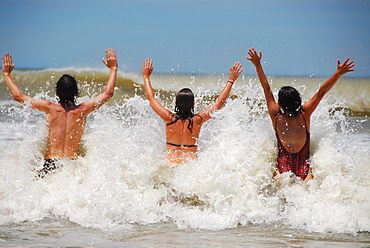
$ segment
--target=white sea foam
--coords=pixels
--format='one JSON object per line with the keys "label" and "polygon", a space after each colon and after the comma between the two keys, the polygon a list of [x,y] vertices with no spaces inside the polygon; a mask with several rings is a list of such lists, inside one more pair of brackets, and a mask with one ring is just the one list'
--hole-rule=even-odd
{"label": "white sea foam", "polygon": [[[277,184],[272,178],[277,153],[275,137],[259,88],[251,81],[246,80],[244,89],[238,91],[238,97],[228,101],[224,108],[214,114],[213,118],[203,126],[199,142],[199,159],[175,168],[166,168],[164,157],[166,150],[164,124],[140,95],[102,108],[90,115],[83,140],[82,157],[75,161],[63,161],[63,167],[41,179],[35,178],[35,169],[42,167],[45,148],[46,127],[44,117],[33,110],[15,105],[14,110],[3,114],[8,121],[1,123],[6,137],[15,137],[13,141],[2,140],[2,150],[0,160],[0,225],[52,218],[67,219],[84,227],[107,228],[127,228],[136,223],[144,225],[165,222],[175,223],[179,228],[187,228],[215,230],[252,224],[282,225],[314,232],[355,233],[362,231],[370,231],[370,184],[368,179],[370,174],[369,133],[358,133],[341,111],[329,116],[327,110],[337,105],[326,98],[313,115],[311,125],[311,159],[315,179],[305,183],[285,173]],[[204,93],[204,88],[198,87],[196,92],[199,97]],[[205,107],[199,103],[198,111]],[[18,121],[11,121],[15,115]]]}

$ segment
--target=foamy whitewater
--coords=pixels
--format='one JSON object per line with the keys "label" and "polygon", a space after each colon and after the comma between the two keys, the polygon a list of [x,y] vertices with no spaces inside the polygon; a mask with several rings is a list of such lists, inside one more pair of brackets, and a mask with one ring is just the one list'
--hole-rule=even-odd
{"label": "foamy whitewater", "polygon": [[[272,179],[277,153],[276,138],[267,112],[261,87],[255,76],[242,76],[235,84],[228,102],[203,126],[199,141],[199,159],[174,168],[167,168],[164,157],[166,152],[164,124],[145,100],[140,73],[121,73],[118,79],[115,96],[104,106],[90,115],[83,138],[82,157],[75,161],[63,161],[63,166],[43,179],[37,179],[34,171],[43,167],[47,130],[44,114],[13,101],[2,77],[0,85],[0,246],[49,244],[57,246],[142,247],[166,247],[197,244],[197,247],[256,244],[261,243],[277,247],[301,245],[344,247],[348,245],[363,247],[370,244],[370,127],[368,115],[370,111],[370,82],[368,78],[342,78],[326,96],[312,116],[311,125],[311,163],[315,179],[306,183],[285,173],[279,183]],[[90,99],[103,90],[108,71],[71,68],[70,69],[13,71],[13,77],[24,92],[36,98],[55,101],[55,83],[62,74],[69,73],[77,77],[81,91],[79,102]],[[182,87],[191,87],[196,95],[196,111],[200,111],[212,103],[227,81],[227,75],[152,75],[152,84],[158,91],[157,96],[166,107],[173,110],[175,93]],[[307,101],[327,78],[303,78],[270,77],[270,82],[275,94],[281,85],[294,85],[302,94],[303,102]],[[189,232],[196,243],[190,242]]]}

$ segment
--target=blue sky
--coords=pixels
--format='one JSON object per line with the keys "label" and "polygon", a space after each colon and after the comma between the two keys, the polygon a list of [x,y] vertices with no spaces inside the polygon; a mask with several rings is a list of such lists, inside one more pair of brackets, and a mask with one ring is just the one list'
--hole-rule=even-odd
{"label": "blue sky", "polygon": [[227,73],[230,65],[237,60],[243,63],[245,69],[244,74],[255,74],[252,64],[245,59],[248,48],[253,47],[263,51],[263,61],[265,61],[265,70],[268,75],[304,75],[329,76],[336,70],[336,60],[350,57],[356,61],[355,72],[350,76],[370,76],[370,1],[316,0],[191,0],[63,0],[0,0],[0,54],[11,52],[17,68],[98,67],[104,66],[100,61],[107,47],[111,47],[117,51],[121,71],[141,71],[141,61],[148,57],[153,59],[156,72],[171,73]]}

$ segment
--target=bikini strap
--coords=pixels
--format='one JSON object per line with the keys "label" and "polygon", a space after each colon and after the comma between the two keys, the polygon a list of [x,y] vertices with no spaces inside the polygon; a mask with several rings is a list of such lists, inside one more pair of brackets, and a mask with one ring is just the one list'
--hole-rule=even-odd
{"label": "bikini strap", "polygon": [[302,113],[302,111],[300,112],[305,124],[306,131],[308,132],[308,128],[305,117],[304,116]]}
{"label": "bikini strap", "polygon": [[173,121],[166,124],[167,126],[168,124],[168,126],[173,124],[177,122],[179,120],[179,116],[174,114],[174,116],[173,114],[174,120]]}
{"label": "bikini strap", "polygon": [[169,145],[177,147],[184,147],[188,148],[193,147],[197,147],[197,145],[196,144],[192,145],[184,145],[176,144],[168,142],[165,143],[168,145]]}
{"label": "bikini strap", "polygon": [[279,116],[281,116],[281,114],[282,114],[280,110],[278,110],[280,111],[276,114],[274,126],[275,131],[277,134],[277,127],[276,129],[277,125],[277,121]]}

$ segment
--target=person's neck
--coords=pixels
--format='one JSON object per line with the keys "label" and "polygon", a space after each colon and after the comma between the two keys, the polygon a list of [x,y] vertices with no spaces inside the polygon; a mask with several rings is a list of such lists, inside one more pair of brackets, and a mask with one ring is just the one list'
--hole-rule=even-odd
{"label": "person's neck", "polygon": [[75,109],[77,107],[74,102],[68,101],[69,102],[60,103],[61,106],[67,111]]}
{"label": "person's neck", "polygon": [[283,112],[282,115],[288,117],[289,119],[296,118],[298,117],[300,112],[298,111],[293,113],[291,112]]}

